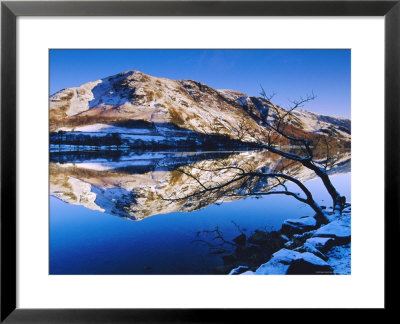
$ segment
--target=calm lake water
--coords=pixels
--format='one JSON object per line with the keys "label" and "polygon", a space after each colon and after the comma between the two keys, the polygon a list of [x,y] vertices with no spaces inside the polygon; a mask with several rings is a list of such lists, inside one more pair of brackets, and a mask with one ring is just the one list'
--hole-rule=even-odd
{"label": "calm lake water", "polygon": [[[199,152],[195,153],[157,152],[141,152],[110,157],[98,155],[90,156],[83,153],[66,155],[52,155],[50,166],[50,274],[214,274],[215,268],[224,264],[221,255],[210,253],[210,244],[214,244],[213,236],[206,232],[217,229],[228,242],[240,234],[239,229],[248,234],[257,229],[272,231],[279,230],[284,220],[313,214],[311,208],[288,196],[280,195],[241,198],[229,196],[233,192],[238,192],[244,188],[235,187],[223,192],[209,194],[199,197],[191,195],[203,189],[200,183],[214,186],[225,183],[237,175],[237,170],[225,168],[232,165],[247,170],[288,170],[304,181],[320,205],[330,206],[330,199],[319,179],[314,179],[309,171],[295,165],[287,165],[280,157],[264,152]],[[350,202],[350,153],[339,154],[337,163],[331,171],[331,180],[341,194]],[[251,188],[266,190],[274,183],[265,182],[251,184]]]}

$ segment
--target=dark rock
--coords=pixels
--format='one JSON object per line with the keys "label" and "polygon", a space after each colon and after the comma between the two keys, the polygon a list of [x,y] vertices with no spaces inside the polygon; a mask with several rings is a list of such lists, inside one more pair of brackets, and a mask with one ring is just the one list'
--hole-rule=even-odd
{"label": "dark rock", "polygon": [[232,254],[228,254],[230,255],[226,255],[222,256],[223,261],[225,265],[231,264],[230,265],[234,264],[237,260],[237,259],[236,255]]}
{"label": "dark rock", "polygon": [[293,249],[301,246],[306,242],[307,238],[311,236],[312,234],[310,235],[294,234],[291,239],[291,240],[285,243],[284,244],[285,247],[289,249]]}
{"label": "dark rock", "polygon": [[241,246],[245,245],[246,243],[246,239],[247,239],[245,234],[240,234],[239,236],[235,237],[232,241]]}
{"label": "dark rock", "polygon": [[333,274],[333,269],[327,264],[317,264],[301,258],[302,259],[297,259],[293,261],[292,262],[289,267],[286,273],[286,274],[291,275],[289,274],[296,275],[306,275],[327,274]]}
{"label": "dark rock", "polygon": [[265,261],[265,255],[261,253],[254,253],[256,254],[252,254],[249,258],[249,262],[252,264],[257,264],[257,265]]}
{"label": "dark rock", "polygon": [[227,252],[227,250],[223,249],[219,249],[221,250],[215,250],[209,253],[216,255],[218,255],[223,254]]}
{"label": "dark rock", "polygon": [[249,237],[248,242],[253,244],[262,245],[266,245],[270,239],[268,233],[263,231],[257,230]]}
{"label": "dark rock", "polygon": [[307,244],[311,245],[323,253],[325,253],[329,251],[335,244],[335,240],[332,238],[326,237],[328,238],[322,237],[313,237],[309,239],[308,239],[305,244]]}
{"label": "dark rock", "polygon": [[255,246],[251,246],[247,245],[245,246],[239,246],[236,250],[236,254],[239,259],[246,259],[250,258],[250,256],[258,252],[259,252],[259,248]]}
{"label": "dark rock", "polygon": [[217,274],[226,274],[230,273],[231,269],[232,269],[232,265],[221,265],[223,266],[218,266],[214,268],[214,273]]}

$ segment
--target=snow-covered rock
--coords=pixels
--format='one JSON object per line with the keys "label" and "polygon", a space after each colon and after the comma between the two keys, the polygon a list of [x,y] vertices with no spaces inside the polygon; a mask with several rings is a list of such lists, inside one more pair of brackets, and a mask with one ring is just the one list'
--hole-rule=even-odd
{"label": "snow-covered rock", "polygon": [[255,272],[255,274],[260,275],[274,275],[286,274],[287,271],[292,261],[299,257],[300,257],[301,253],[294,251],[286,249],[282,249],[277,252],[273,254],[272,258],[266,263],[260,266]]}
{"label": "snow-covered rock", "polygon": [[[253,273],[248,273],[257,275],[312,274],[350,274],[351,270],[351,255],[350,246],[351,233],[350,229],[351,217],[351,213],[347,213],[338,217],[330,223],[314,230],[300,234],[293,234],[290,240],[283,245],[286,247],[278,251],[273,254],[269,261],[263,264]],[[314,222],[308,217],[304,217],[299,219],[285,221],[285,224],[289,224],[293,227],[298,226],[313,226]],[[284,234],[280,236],[287,237]]]}
{"label": "snow-covered rock", "polygon": [[313,217],[308,216],[304,216],[304,217],[297,219],[288,219],[283,222],[281,230],[281,233],[285,235],[289,235],[290,236],[294,234],[298,234],[315,229],[317,226],[317,222],[315,218]]}
{"label": "snow-covered rock", "polygon": [[284,243],[285,248],[289,249],[293,249],[296,245],[295,242],[294,242],[291,240]]}
{"label": "snow-covered rock", "polygon": [[307,244],[324,253],[325,253],[331,249],[334,244],[334,239],[330,237],[312,237],[307,240],[305,244]]}
{"label": "snow-covered rock", "polygon": [[326,261],[328,260],[328,257],[314,246],[314,245],[311,244],[306,242],[305,244],[300,247],[296,248],[295,251],[300,252],[308,252],[312,253],[323,260]]}
{"label": "snow-covered rock", "polygon": [[315,274],[332,273],[332,270],[328,263],[314,254],[309,252],[300,252],[286,249],[282,249],[273,254],[272,258],[266,263],[260,266],[254,273],[258,275],[271,275],[294,274]]}
{"label": "snow-covered rock", "polygon": [[289,240],[289,238],[285,235],[281,235],[281,238],[286,242],[290,241]]}
{"label": "snow-covered rock", "polygon": [[293,234],[292,239],[293,241],[300,242],[305,242],[307,239],[312,237],[316,230],[313,230],[299,234]]}
{"label": "snow-covered rock", "polygon": [[335,220],[328,224],[319,228],[314,234],[313,237],[328,238],[333,238],[336,245],[342,245],[350,243],[351,237],[350,215],[344,215],[339,219]]}
{"label": "snow-covered rock", "polygon": [[333,274],[333,270],[329,264],[325,261],[318,257],[314,254],[309,252],[304,252],[291,263],[286,273],[287,274]]}
{"label": "snow-covered rock", "polygon": [[238,266],[238,267],[230,271],[229,275],[237,275],[242,274],[250,269],[246,266]]}

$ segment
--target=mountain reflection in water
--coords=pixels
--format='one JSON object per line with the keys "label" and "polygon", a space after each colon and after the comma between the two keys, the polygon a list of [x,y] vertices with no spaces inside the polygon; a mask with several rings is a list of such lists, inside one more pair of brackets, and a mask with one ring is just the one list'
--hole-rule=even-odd
{"label": "mountain reflection in water", "polygon": [[[225,234],[232,239],[236,233],[229,216],[240,210],[239,201],[248,201],[240,194],[245,188],[267,191],[274,185],[273,180],[259,178],[233,182],[223,190],[197,195],[203,188],[204,184],[219,184],[226,183],[235,178],[241,170],[250,171],[277,172],[284,171],[304,182],[313,179],[314,175],[309,169],[267,151],[171,152],[142,152],[130,153],[118,152],[52,152],[50,159],[50,195],[60,200],[50,199],[50,274],[83,274],[87,273],[122,274],[212,273],[211,269],[221,261],[215,256],[207,256],[207,249],[191,245],[197,231],[231,227]],[[254,216],[243,215],[242,228],[254,229],[261,226],[263,218],[269,207],[266,202],[279,198],[270,196],[267,200],[247,202],[245,210]],[[91,218],[90,225],[82,208],[101,213],[105,216],[112,215],[135,221],[148,218],[153,220],[135,228],[124,220],[120,223],[104,218]],[[335,164],[329,172],[333,175],[350,173],[351,157],[350,152],[346,151],[335,155]],[[296,212],[287,210],[281,205],[282,220],[293,217]],[[98,225],[105,222],[113,225],[95,231]],[[102,244],[112,237],[110,251]],[[292,201],[292,208],[302,210],[298,201]],[[124,250],[123,246],[128,248],[135,239],[134,249]],[[202,226],[198,222],[197,215],[203,215]],[[61,214],[64,228],[59,227]],[[324,191],[323,187],[317,187],[317,191]],[[171,250],[175,252],[166,259]],[[159,238],[159,244],[155,243],[155,238]],[[168,236],[163,243],[163,235]],[[143,251],[138,248],[143,243]],[[213,215],[212,219],[204,215]],[[70,221],[70,227],[64,225]],[[287,202],[292,198],[285,197]]]}

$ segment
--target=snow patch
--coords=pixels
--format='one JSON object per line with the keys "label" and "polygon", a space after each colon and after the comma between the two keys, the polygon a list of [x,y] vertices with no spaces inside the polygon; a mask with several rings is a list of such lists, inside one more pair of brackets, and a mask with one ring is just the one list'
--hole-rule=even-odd
{"label": "snow patch", "polygon": [[333,268],[334,272],[334,274],[341,275],[350,275],[351,273],[351,244],[346,244],[348,245],[338,246],[335,247],[326,254],[328,258],[328,259],[327,263]]}

